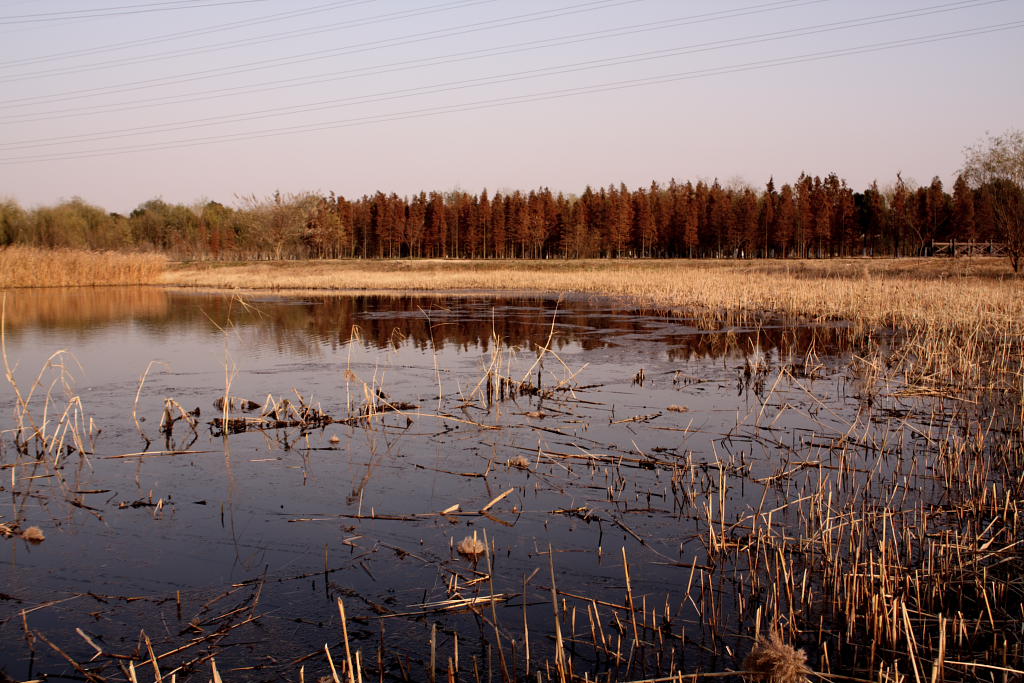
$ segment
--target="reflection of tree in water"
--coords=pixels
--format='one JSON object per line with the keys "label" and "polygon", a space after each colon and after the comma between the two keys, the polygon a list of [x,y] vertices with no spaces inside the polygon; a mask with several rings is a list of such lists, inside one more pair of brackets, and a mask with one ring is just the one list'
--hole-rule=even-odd
{"label": "reflection of tree in water", "polygon": [[850,350],[850,331],[844,327],[793,326],[789,327],[777,327],[721,333],[713,332],[665,337],[664,341],[669,345],[667,352],[668,358],[673,361],[687,361],[709,358],[744,358],[755,352],[767,353],[777,350],[780,357],[803,356],[813,351],[821,355],[832,355]]}
{"label": "reflection of tree in water", "polygon": [[[440,351],[450,347],[487,352],[496,336],[503,344],[530,348],[547,343],[553,315],[558,326],[551,343],[556,349],[585,341],[592,346],[606,345],[578,337],[574,329],[591,326],[593,317],[602,309],[584,311],[561,308],[555,314],[556,300],[536,298],[451,297],[388,295],[366,296],[323,296],[252,303],[258,311],[233,316],[232,322],[253,334],[255,341],[303,355],[316,355],[321,345],[335,349],[353,340],[353,328],[358,327],[359,342],[374,348],[410,347],[428,351],[433,347]],[[228,308],[221,302],[215,309],[206,311],[216,320],[216,315],[227,316]]]}
{"label": "reflection of tree in water", "polygon": [[318,356],[325,345],[334,350],[349,343],[357,326],[359,342],[373,348],[410,347],[426,351],[451,347],[488,352],[496,337],[503,345],[534,349],[547,343],[554,319],[553,349],[558,350],[574,344],[584,351],[625,344],[630,340],[646,338],[668,344],[670,359],[741,357],[753,351],[778,349],[781,354],[802,354],[812,348],[822,353],[842,348],[843,330],[832,327],[771,327],[730,329],[731,320],[673,318],[671,314],[657,314],[604,301],[579,298],[559,303],[555,298],[531,296],[389,294],[285,296],[185,292],[143,287],[24,289],[8,294],[6,323],[10,330],[33,327],[88,331],[131,320],[150,334],[169,338],[187,331],[219,336],[228,328],[252,343],[305,357]]}
{"label": "reflection of tree in water", "polygon": [[167,291],[160,288],[142,287],[86,287],[64,288],[55,287],[42,289],[16,289],[6,291],[4,307],[5,325],[10,332],[26,328],[61,329],[71,331],[84,331],[93,329],[100,325],[133,319],[162,319],[170,314],[170,300]]}

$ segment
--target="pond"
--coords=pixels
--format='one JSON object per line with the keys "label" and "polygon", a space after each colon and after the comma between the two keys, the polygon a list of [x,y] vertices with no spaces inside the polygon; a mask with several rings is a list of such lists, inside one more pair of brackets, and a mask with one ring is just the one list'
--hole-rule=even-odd
{"label": "pond", "polygon": [[[865,376],[845,326],[699,319],[598,298],[458,293],[431,295],[239,295],[142,288],[11,290],[5,300],[5,352],[15,378],[0,389],[4,432],[0,457],[0,520],[14,535],[0,541],[0,669],[18,679],[53,677],[127,680],[129,662],[152,678],[151,647],[162,675],[209,680],[212,658],[224,680],[294,680],[331,675],[325,642],[340,673],[347,668],[346,646],[365,680],[557,680],[571,672],[595,680],[627,680],[681,672],[738,670],[757,630],[800,614],[805,644],[824,642],[840,631],[834,607],[822,607],[823,571],[812,559],[824,516],[871,499],[933,500],[941,488],[922,449],[940,427]],[[16,535],[34,525],[46,540],[31,544]],[[904,533],[903,519],[892,518],[889,534]]]}

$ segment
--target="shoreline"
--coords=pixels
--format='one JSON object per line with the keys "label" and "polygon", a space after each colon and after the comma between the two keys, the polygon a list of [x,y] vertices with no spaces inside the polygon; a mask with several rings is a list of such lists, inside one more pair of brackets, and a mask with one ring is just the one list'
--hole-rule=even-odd
{"label": "shoreline", "polygon": [[825,321],[844,320],[863,328],[893,327],[983,332],[987,334],[1024,334],[1024,278],[1014,277],[1006,259],[996,257],[932,258],[865,258],[797,260],[441,260],[359,260],[171,263],[161,255],[31,250],[0,250],[0,290],[15,290],[23,286],[66,286],[143,285],[200,290],[288,295],[380,293],[399,296],[432,293],[498,294],[502,293],[601,296],[659,310],[696,312],[705,317],[735,317],[752,321],[771,315],[798,320]]}

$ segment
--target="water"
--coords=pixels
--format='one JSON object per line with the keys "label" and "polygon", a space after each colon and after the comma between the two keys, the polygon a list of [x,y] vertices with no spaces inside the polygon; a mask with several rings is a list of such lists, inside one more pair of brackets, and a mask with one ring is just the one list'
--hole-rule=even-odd
{"label": "water", "polygon": [[[439,625],[437,667],[442,678],[459,637],[459,673],[467,681],[473,669],[499,671],[501,654],[518,678],[525,678],[523,623],[529,621],[533,662],[553,658],[552,573],[560,591],[614,605],[627,601],[623,554],[628,558],[633,599],[649,623],[670,604],[672,651],[628,664],[593,654],[585,603],[565,620],[578,671],[644,673],[673,669],[736,667],[736,636],[751,619],[725,589],[712,610],[733,616],[731,636],[708,636],[708,604],[684,597],[699,572],[715,572],[708,554],[708,519],[738,521],[751,511],[780,507],[779,522],[787,519],[786,503],[833,458],[826,441],[848,432],[859,416],[858,386],[848,380],[843,327],[727,326],[637,309],[604,299],[462,294],[427,296],[244,296],[127,288],[8,292],[6,302],[6,353],[23,393],[57,350],[86,415],[100,430],[89,453],[19,457],[9,433],[3,438],[0,523],[41,526],[47,537],[41,545],[0,538],[0,667],[16,678],[80,674],[36,633],[84,665],[98,653],[77,628],[102,650],[89,669],[122,680],[124,657],[147,658],[143,630],[158,654],[194,644],[161,660],[163,673],[191,661],[178,677],[208,680],[210,653],[227,680],[294,678],[303,656],[307,675],[329,673],[322,646],[329,642],[336,659],[344,652],[336,600],[345,600],[352,646],[362,652],[364,671],[377,671],[378,647],[389,677],[427,680],[431,624]],[[213,402],[227,392],[264,404],[268,397],[312,405],[338,421],[357,416],[367,403],[415,405],[362,421],[219,435]],[[487,369],[538,386],[538,391],[488,403],[485,397]],[[159,428],[166,397],[200,413],[195,432],[181,420],[166,437]],[[427,602],[501,594],[493,610],[442,612]],[[50,367],[31,409],[41,422],[42,397],[51,390],[50,422],[67,403]],[[494,553],[473,563],[452,548],[474,532]],[[0,391],[5,429],[14,426],[14,390],[7,384]],[[781,486],[757,483],[813,459],[819,465],[786,475]],[[495,645],[493,617],[502,631],[502,652]],[[485,515],[477,512],[511,488]],[[874,482],[897,478],[899,465]]]}

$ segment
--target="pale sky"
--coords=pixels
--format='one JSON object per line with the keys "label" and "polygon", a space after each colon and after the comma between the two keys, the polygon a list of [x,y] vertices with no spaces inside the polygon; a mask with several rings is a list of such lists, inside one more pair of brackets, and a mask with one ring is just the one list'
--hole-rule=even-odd
{"label": "pale sky", "polygon": [[873,180],[890,184],[897,173],[925,184],[936,174],[949,184],[962,160],[962,148],[986,134],[1024,127],[1024,0],[550,0],[0,0],[0,198],[13,198],[27,208],[78,195],[111,211],[126,212],[154,196],[182,204],[210,198],[234,206],[239,196],[332,191],[352,198],[378,189],[403,195],[423,190],[536,188],[579,194],[585,186],[624,182],[631,187],[674,178],[788,182],[803,172],[822,175],[835,171],[859,191]]}

